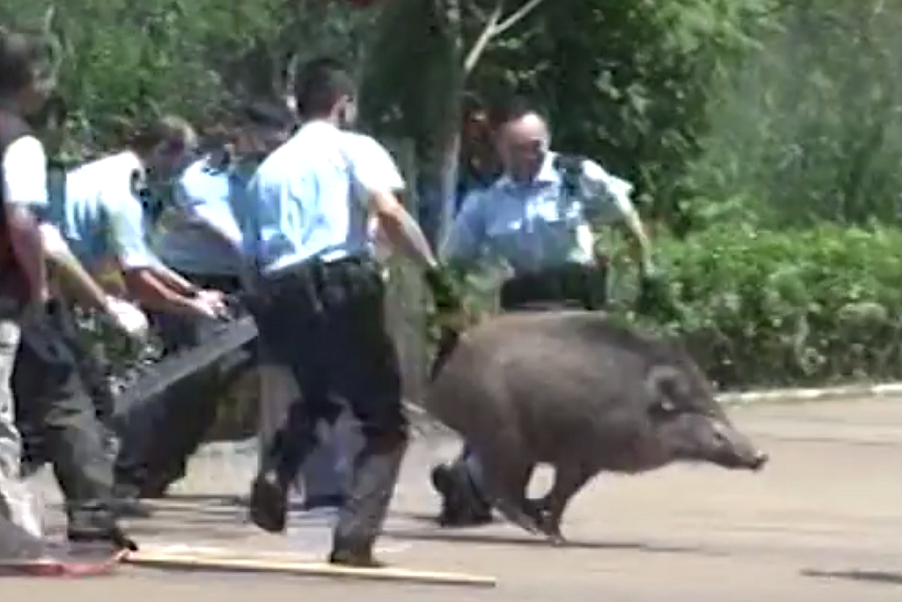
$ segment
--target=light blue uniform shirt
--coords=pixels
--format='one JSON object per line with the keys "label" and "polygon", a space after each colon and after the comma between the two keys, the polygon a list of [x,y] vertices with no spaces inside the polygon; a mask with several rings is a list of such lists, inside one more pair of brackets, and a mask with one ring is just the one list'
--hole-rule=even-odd
{"label": "light blue uniform shirt", "polygon": [[132,270],[154,266],[160,262],[147,245],[147,227],[142,204],[136,189],[136,176],[143,177],[143,167],[137,156],[130,152],[124,152],[99,159],[76,168],[66,174],[64,193],[57,192],[52,200],[52,219],[77,258],[90,269],[109,257],[117,258],[123,270]]}
{"label": "light blue uniform shirt", "polygon": [[189,165],[175,184],[172,197],[176,208],[174,220],[166,226],[166,230],[156,241],[157,254],[166,265],[180,272],[202,275],[238,275],[240,271],[240,258],[243,237],[239,221],[242,214],[246,179],[230,165],[215,165],[215,160],[208,156]]}
{"label": "light blue uniform shirt", "polygon": [[246,255],[264,274],[276,272],[314,257],[330,262],[348,256],[373,254],[368,235],[366,195],[361,192],[380,188],[385,180],[377,163],[366,159],[369,155],[360,151],[360,145],[351,141],[347,133],[324,121],[313,121],[304,125],[286,142],[265,159],[250,181],[247,191],[250,215],[244,239]]}
{"label": "light blue uniform shirt", "polygon": [[450,230],[441,252],[444,259],[456,263],[472,263],[485,254],[506,263],[517,273],[533,272],[570,263],[590,264],[593,260],[592,249],[581,241],[581,235],[588,231],[589,225],[620,221],[634,209],[629,197],[633,187],[627,182],[611,175],[595,162],[588,160],[583,161],[581,178],[574,193],[567,193],[562,179],[563,175],[552,165],[556,154],[549,152],[536,177],[529,183],[517,183],[505,175],[485,189],[472,192],[467,196]]}

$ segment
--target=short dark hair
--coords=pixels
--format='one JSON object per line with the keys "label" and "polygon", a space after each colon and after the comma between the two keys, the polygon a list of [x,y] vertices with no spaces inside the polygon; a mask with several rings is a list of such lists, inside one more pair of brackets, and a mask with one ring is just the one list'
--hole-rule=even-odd
{"label": "short dark hair", "polygon": [[486,112],[487,106],[485,102],[477,93],[467,91],[469,92],[464,92],[461,105],[464,116],[468,116],[472,114]]}
{"label": "short dark hair", "polygon": [[138,124],[130,133],[127,140],[128,146],[139,152],[147,152],[160,145],[165,145],[175,152],[185,148],[190,138],[195,136],[194,128],[186,119],[173,115],[167,115],[150,121]]}
{"label": "short dark hair", "polygon": [[0,26],[0,94],[6,95],[20,92],[33,84],[37,76],[37,67],[41,57],[41,46],[34,37]]}
{"label": "short dark hair", "polygon": [[511,122],[522,118],[528,115],[537,115],[544,118],[542,112],[532,103],[522,96],[511,96],[494,105],[489,112],[489,120],[493,129],[497,129]]}
{"label": "short dark hair", "polygon": [[301,66],[295,78],[294,92],[298,111],[301,116],[307,118],[318,116],[323,116],[331,112],[338,100],[343,96],[355,96],[356,87],[348,71],[340,61],[333,58],[323,57],[312,60]]}
{"label": "short dark hair", "polygon": [[31,126],[38,129],[55,128],[64,126],[69,116],[69,107],[64,97],[55,93],[50,95],[44,103],[39,111],[29,116],[27,120]]}
{"label": "short dark hair", "polygon": [[286,105],[263,101],[256,101],[247,103],[240,110],[241,120],[250,125],[254,126],[277,129],[289,129],[294,125],[295,119],[291,110]]}

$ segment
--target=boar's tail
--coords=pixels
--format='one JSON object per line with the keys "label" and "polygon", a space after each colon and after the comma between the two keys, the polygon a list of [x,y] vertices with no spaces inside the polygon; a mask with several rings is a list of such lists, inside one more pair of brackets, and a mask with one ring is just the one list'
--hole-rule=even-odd
{"label": "boar's tail", "polygon": [[436,353],[430,371],[430,380],[435,380],[446,362],[458,345],[461,335],[460,331],[446,327],[442,327],[439,336]]}

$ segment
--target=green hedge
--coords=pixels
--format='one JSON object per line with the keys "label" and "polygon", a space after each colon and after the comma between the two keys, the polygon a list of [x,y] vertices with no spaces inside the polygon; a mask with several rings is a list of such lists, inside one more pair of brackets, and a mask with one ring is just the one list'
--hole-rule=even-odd
{"label": "green hedge", "polygon": [[655,327],[679,335],[711,377],[723,388],[746,388],[793,385],[819,385],[842,381],[875,381],[897,379],[902,375],[902,232],[893,227],[877,227],[869,229],[824,225],[802,230],[764,231],[733,224],[707,229],[684,240],[659,240],[658,247],[666,269],[669,292],[679,311],[673,312],[662,306],[650,317]]}

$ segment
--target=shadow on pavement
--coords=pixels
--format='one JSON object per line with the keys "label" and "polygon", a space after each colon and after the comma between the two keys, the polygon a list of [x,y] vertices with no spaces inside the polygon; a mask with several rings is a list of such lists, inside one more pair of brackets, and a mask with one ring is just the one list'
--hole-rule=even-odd
{"label": "shadow on pavement", "polygon": [[650,544],[639,542],[569,540],[562,546],[554,546],[539,536],[532,537],[525,535],[521,537],[510,535],[445,530],[425,531],[389,528],[384,531],[386,535],[401,541],[431,541],[452,543],[484,545],[545,547],[552,549],[632,550],[653,553],[684,553],[708,556],[723,556],[723,552],[692,546],[685,546]]}
{"label": "shadow on pavement", "polygon": [[855,570],[841,571],[823,571],[811,569],[801,570],[802,575],[808,577],[827,579],[840,579],[902,586],[902,573],[898,572],[882,571]]}

